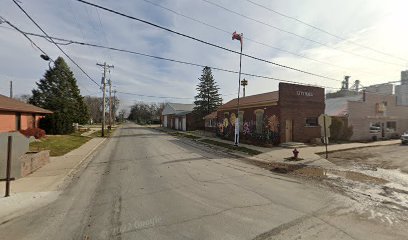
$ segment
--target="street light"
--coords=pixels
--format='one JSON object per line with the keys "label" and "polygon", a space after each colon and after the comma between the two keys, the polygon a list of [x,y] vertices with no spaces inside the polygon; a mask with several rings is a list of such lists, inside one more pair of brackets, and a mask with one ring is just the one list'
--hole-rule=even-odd
{"label": "street light", "polygon": [[40,56],[43,60],[48,61],[50,61],[50,57],[48,55],[42,54]]}
{"label": "street light", "polygon": [[243,86],[243,97],[245,97],[245,88],[248,84],[248,81],[245,79],[244,78],[241,82],[241,86]]}
{"label": "street light", "polygon": [[41,54],[40,56],[43,60],[48,61],[49,69],[51,69],[51,62],[53,62],[53,61],[49,56],[45,54]]}
{"label": "street light", "polygon": [[240,42],[240,62],[239,69],[238,88],[237,109],[237,117],[235,123],[235,130],[234,145],[237,146],[239,145],[239,107],[240,93],[241,75],[241,69],[242,57],[243,33],[239,34],[235,31],[232,35],[232,40],[239,40]]}

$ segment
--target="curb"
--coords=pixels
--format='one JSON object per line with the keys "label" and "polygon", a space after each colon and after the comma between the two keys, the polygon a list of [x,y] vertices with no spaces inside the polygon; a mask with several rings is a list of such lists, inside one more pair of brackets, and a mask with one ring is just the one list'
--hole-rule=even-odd
{"label": "curb", "polygon": [[86,154],[72,169],[68,172],[64,178],[64,181],[66,177],[72,174],[72,172],[74,172],[92,153],[95,153],[93,152],[109,138],[104,138],[103,141],[102,141],[99,143]]}
{"label": "curb", "polygon": [[[333,150],[328,150],[328,153],[332,153],[346,151],[361,149],[366,148],[379,147],[383,147],[396,145],[400,145],[400,143],[391,143],[393,144],[377,145],[363,146],[347,148],[343,149]],[[323,151],[321,152],[320,151],[313,153],[318,155],[322,154],[324,154],[327,152]]]}

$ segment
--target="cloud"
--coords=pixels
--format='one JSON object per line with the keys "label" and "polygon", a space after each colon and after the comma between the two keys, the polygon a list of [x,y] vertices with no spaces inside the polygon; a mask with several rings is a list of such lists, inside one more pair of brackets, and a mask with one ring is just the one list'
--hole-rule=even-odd
{"label": "cloud", "polygon": [[[243,0],[233,2],[224,0],[217,3],[244,15],[323,43],[329,47],[323,46],[227,12],[202,1],[177,0],[167,1],[150,0],[176,11],[231,32],[236,31],[244,33],[244,38],[249,38],[283,50],[279,51],[244,39],[244,52],[267,60],[341,80],[344,75],[351,75],[354,80],[359,79],[365,85],[398,80],[400,72],[406,67],[407,62],[356,46],[353,42],[404,57],[408,55],[408,51],[405,45],[408,39],[408,34],[403,29],[403,23],[408,22],[404,9],[407,4],[403,1],[358,1],[354,0],[336,1],[317,0],[302,2],[293,0],[283,1],[252,0],[320,27],[343,37],[346,41],[334,37],[270,12]],[[48,0],[35,1],[25,1],[21,4],[47,32],[55,36],[136,51],[153,55],[238,71],[240,56],[181,37],[162,30],[69,0],[56,1]],[[201,71],[200,67],[189,66],[122,53],[71,44],[61,47],[94,79],[100,83],[102,71],[95,63],[105,62],[115,66],[110,75],[116,89],[137,94],[160,96],[187,97],[193,98]],[[22,35],[7,29],[0,28],[0,74],[1,94],[8,94],[8,81],[15,80],[15,94],[29,93],[49,65],[39,58],[39,54]],[[230,33],[225,33],[173,14],[143,1],[96,1],[91,1],[120,11],[231,49],[239,51],[239,42],[231,40]],[[309,84],[315,84],[331,87],[340,87],[339,82],[300,73],[244,57],[241,71]],[[1,1],[0,6],[0,14],[26,31],[39,32],[19,10],[9,2]],[[238,75],[214,70],[213,73],[222,93],[228,95],[224,97],[224,103],[234,97],[238,89]],[[277,90],[278,81],[248,77],[247,95]],[[99,88],[93,83],[77,68],[66,59],[77,78],[82,94],[100,94]],[[140,97],[120,94],[123,105],[130,105],[134,100],[191,102],[193,100],[184,100]],[[43,39],[33,38],[51,57],[63,56],[55,46]],[[373,61],[355,55],[362,55],[398,64],[398,66]],[[283,52],[290,51],[306,58]]]}

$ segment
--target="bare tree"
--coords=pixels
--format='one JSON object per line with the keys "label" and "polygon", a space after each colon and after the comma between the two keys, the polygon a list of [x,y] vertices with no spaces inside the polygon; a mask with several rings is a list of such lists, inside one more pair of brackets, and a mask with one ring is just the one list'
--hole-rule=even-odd
{"label": "bare tree", "polygon": [[15,99],[25,103],[28,103],[30,98],[31,98],[31,95],[29,94],[20,94],[22,95],[18,95],[13,98]]}
{"label": "bare tree", "polygon": [[164,104],[138,102],[137,102],[131,106],[130,113],[128,117],[129,120],[134,121],[140,124],[151,123],[159,123],[160,121],[160,117]]}

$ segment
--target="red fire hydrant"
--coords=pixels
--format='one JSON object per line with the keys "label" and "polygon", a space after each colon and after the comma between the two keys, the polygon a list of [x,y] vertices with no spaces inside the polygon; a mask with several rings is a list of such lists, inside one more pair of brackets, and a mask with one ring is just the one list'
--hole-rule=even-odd
{"label": "red fire hydrant", "polygon": [[298,157],[299,151],[295,148],[293,151],[293,155],[295,156],[293,156],[296,160]]}

